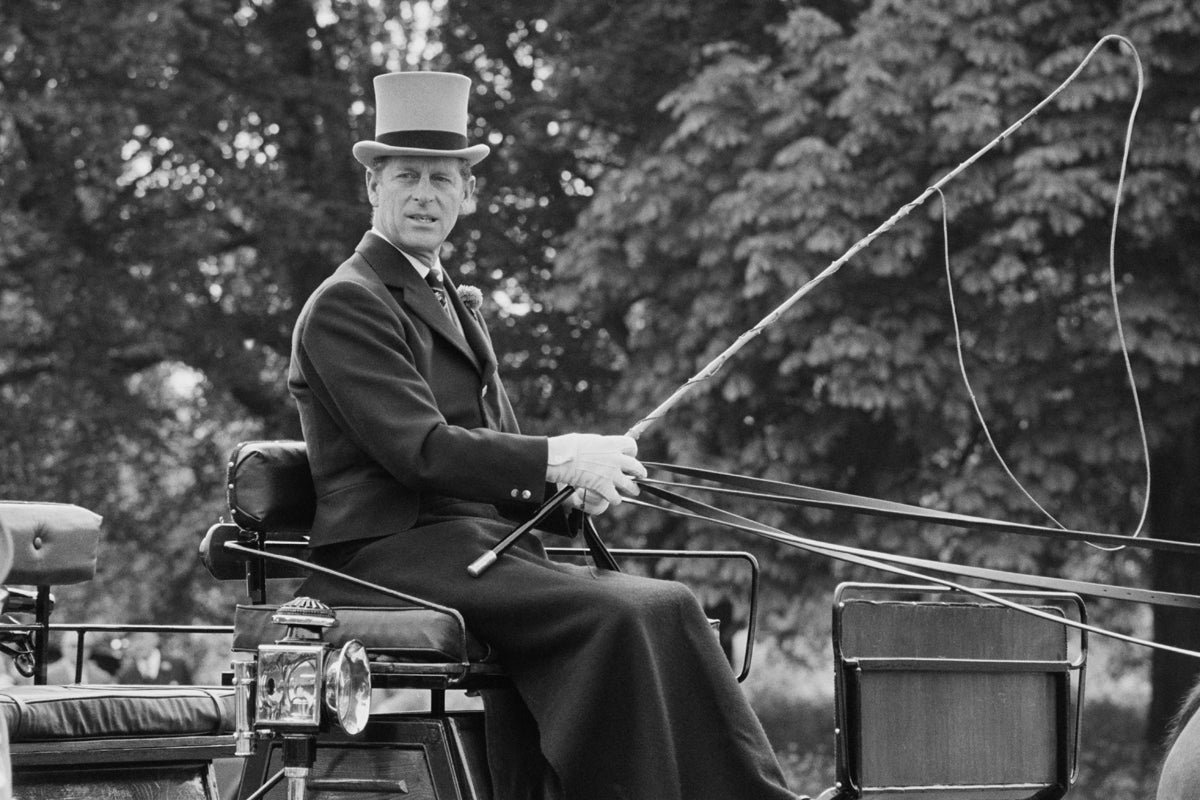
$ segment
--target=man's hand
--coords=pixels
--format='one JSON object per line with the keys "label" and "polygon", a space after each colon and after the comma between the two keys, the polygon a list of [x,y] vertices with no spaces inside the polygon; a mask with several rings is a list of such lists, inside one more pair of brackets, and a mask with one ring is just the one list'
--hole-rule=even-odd
{"label": "man's hand", "polygon": [[586,514],[594,516],[602,514],[609,508],[610,503],[595,492],[580,488],[575,490],[564,502],[565,507],[571,510],[581,510]]}
{"label": "man's hand", "polygon": [[572,433],[549,438],[547,481],[572,486],[579,490],[587,490],[580,499],[586,511],[589,505],[605,510],[609,504],[618,505],[624,495],[635,496],[640,492],[633,477],[646,477],[647,473],[643,465],[636,459],[637,443],[632,437],[622,436]]}

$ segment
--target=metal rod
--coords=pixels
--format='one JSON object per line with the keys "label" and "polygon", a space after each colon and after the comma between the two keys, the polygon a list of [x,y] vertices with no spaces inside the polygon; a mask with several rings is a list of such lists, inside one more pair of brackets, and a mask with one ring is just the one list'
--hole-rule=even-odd
{"label": "metal rod", "polygon": [[[1133,644],[1200,659],[1200,652],[1151,641],[1063,618],[1014,603],[987,591],[904,567],[899,564],[914,564],[923,569],[951,569],[945,565],[808,539],[693,500],[686,500],[687,506],[679,508],[668,508],[632,499],[633,504],[679,516],[720,525],[749,533],[808,552],[957,590],[1065,626]],[[1192,601],[1192,608],[1200,600],[1200,596],[1176,595],[1175,599]],[[1031,577],[1009,572],[1010,580],[1022,579],[1027,583]],[[1042,580],[1062,585],[1079,582],[1051,579]],[[962,575],[968,568],[957,566],[952,569]],[[688,510],[688,506],[703,509],[703,513]],[[677,496],[669,502],[678,502],[685,499]],[[1155,593],[1165,597],[1167,593]]]}
{"label": "metal rod", "polygon": [[266,794],[271,789],[283,779],[284,773],[282,768],[273,775],[261,786],[244,800],[258,800]]}

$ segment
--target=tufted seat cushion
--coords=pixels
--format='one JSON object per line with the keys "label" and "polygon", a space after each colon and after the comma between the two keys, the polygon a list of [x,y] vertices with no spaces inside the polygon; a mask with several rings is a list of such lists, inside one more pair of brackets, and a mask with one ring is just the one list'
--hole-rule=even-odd
{"label": "tufted seat cushion", "polygon": [[159,736],[217,735],[232,732],[234,719],[233,689],[217,687],[70,685],[38,686],[12,686],[0,691],[0,710],[12,742],[98,738],[133,738]]}
{"label": "tufted seat cushion", "polygon": [[102,519],[99,515],[78,506],[59,503],[0,501],[0,528],[12,539],[12,565],[6,582],[16,585],[62,585],[89,581],[95,575]]}
{"label": "tufted seat cushion", "polygon": [[[333,607],[338,623],[323,632],[323,639],[338,648],[352,639],[360,640],[373,655],[385,655],[395,660],[417,662],[460,662],[464,660],[462,630],[452,616],[438,611],[416,607]],[[235,614],[233,651],[254,651],[259,644],[272,643],[284,636],[285,628],[271,620],[279,605],[238,605]],[[489,660],[489,647],[468,633],[466,637],[466,660],[473,662]]]}

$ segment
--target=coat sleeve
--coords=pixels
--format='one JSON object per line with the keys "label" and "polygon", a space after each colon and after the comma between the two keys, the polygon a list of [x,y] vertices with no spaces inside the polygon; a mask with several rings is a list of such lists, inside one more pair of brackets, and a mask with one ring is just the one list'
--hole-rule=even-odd
{"label": "coat sleeve", "polygon": [[539,501],[544,493],[547,446],[545,437],[502,432],[483,427],[468,428],[449,423],[440,409],[431,387],[418,368],[417,354],[404,326],[387,304],[367,287],[354,281],[332,282],[313,298],[296,331],[301,373],[314,394],[350,440],[406,488],[491,503],[518,500]]}

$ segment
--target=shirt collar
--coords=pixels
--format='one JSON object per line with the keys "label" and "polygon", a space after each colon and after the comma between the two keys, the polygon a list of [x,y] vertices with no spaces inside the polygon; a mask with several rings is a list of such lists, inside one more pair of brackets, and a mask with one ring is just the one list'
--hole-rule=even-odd
{"label": "shirt collar", "polygon": [[388,239],[379,229],[372,227],[369,231],[395,248],[401,254],[405,257],[418,273],[422,280],[425,280],[427,276],[432,270],[436,270],[440,275],[445,273],[440,261],[440,255],[435,259],[435,263],[432,269],[415,257],[406,252]]}

